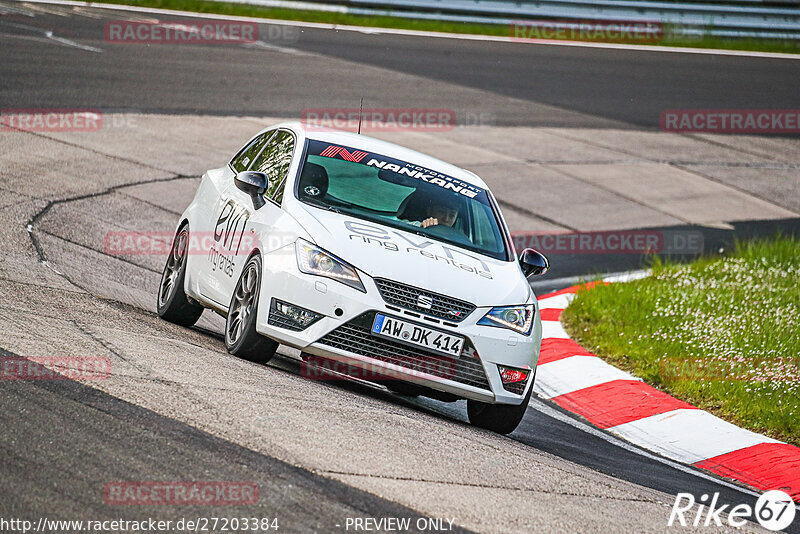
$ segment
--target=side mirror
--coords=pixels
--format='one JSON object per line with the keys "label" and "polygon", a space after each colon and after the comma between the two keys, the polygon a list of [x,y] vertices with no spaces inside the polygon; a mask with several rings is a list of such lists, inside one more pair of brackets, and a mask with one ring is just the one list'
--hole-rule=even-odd
{"label": "side mirror", "polygon": [[234,181],[237,188],[248,194],[251,198],[255,209],[258,210],[266,203],[263,196],[267,188],[268,178],[265,173],[252,171],[245,171],[237,174]]}
{"label": "side mirror", "polygon": [[520,255],[519,262],[522,270],[526,277],[534,275],[544,275],[549,269],[549,262],[545,256],[536,250],[529,248],[525,248]]}

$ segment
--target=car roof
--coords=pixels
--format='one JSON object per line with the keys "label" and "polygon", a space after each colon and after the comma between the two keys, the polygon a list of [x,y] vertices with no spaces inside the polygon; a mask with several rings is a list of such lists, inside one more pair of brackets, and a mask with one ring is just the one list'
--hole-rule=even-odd
{"label": "car roof", "polygon": [[392,143],[364,135],[355,133],[332,129],[307,129],[300,121],[282,123],[273,127],[290,128],[303,134],[309,139],[338,144],[387,156],[418,165],[464,181],[470,184],[485,189],[489,189],[482,179],[472,172],[423,153]]}

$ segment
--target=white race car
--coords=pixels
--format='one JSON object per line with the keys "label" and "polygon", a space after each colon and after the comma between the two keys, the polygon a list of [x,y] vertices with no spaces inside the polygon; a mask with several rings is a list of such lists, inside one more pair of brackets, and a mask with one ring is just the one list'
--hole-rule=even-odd
{"label": "white race car", "polygon": [[540,253],[528,248],[518,258],[495,198],[477,175],[421,153],[361,135],[336,131],[308,131],[299,123],[284,123],[260,131],[224,167],[206,172],[192,202],[181,217],[159,288],[157,307],[161,318],[190,327],[207,307],[226,317],[225,344],[229,353],[258,362],[268,362],[280,343],[298,348],[307,362],[328,362],[368,373],[369,381],[383,380],[392,391],[447,400],[468,399],[468,417],[473,424],[502,433],[512,432],[522,419],[531,394],[542,337],[537,302],[526,276],[547,272],[548,262]]}

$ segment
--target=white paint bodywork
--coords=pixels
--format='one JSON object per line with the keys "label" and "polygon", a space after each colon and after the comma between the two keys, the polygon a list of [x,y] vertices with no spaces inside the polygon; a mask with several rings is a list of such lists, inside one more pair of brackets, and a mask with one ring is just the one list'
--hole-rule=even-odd
{"label": "white paint bodywork", "polygon": [[[423,255],[415,245],[428,238],[301,203],[295,196],[295,181],[302,162],[306,139],[320,140],[385,155],[429,168],[488,190],[485,183],[473,173],[412,150],[361,135],[331,131],[305,131],[299,123],[284,123],[266,129],[261,132],[279,128],[290,131],[297,137],[281,206],[271,201],[256,211],[249,196],[234,185],[235,172],[229,165],[206,172],[192,202],[181,217],[181,224],[188,222],[191,235],[213,235],[219,215],[225,203],[232,202],[247,215],[243,233],[256,237],[263,261],[261,290],[257,314],[256,330],[261,334],[303,351],[375,370],[385,368],[402,377],[404,369],[350,352],[315,344],[317,340],[334,329],[366,311],[376,311],[396,316],[397,312],[387,308],[372,278],[381,277],[473,303],[478,308],[455,327],[430,325],[469,338],[479,354],[492,392],[433,376],[429,381],[415,372],[414,381],[437,390],[491,403],[520,404],[525,396],[510,393],[502,387],[497,364],[535,370],[542,336],[542,327],[537,306],[531,335],[524,336],[509,329],[475,324],[494,306],[536,304],[536,298],[515,257],[516,253],[509,239],[511,260],[503,261],[435,241],[423,247],[431,255]],[[233,290],[248,256],[234,254],[225,272],[213,267],[207,254],[189,254],[185,284],[185,293],[205,306],[226,314]],[[295,242],[304,238],[356,267],[366,289],[364,293],[331,279],[300,272],[297,264]],[[322,319],[299,333],[268,324],[269,304],[272,297],[303,307],[323,315]],[[381,236],[381,240],[394,242],[399,250],[389,250],[370,240],[363,240],[352,229],[354,224],[359,231]],[[448,263],[447,257],[489,273],[492,279]],[[335,313],[336,308],[344,311],[339,317]],[[533,385],[530,379],[525,392]]]}

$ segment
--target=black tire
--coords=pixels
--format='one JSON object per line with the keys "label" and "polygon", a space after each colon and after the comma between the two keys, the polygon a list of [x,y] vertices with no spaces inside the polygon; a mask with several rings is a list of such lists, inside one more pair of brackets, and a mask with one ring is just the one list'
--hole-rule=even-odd
{"label": "black tire", "polygon": [[514,431],[521,421],[527,409],[531,396],[533,388],[531,386],[521,405],[490,404],[472,400],[468,400],[467,407],[468,417],[472,425],[502,434],[508,434]]}
{"label": "black tire", "polygon": [[163,319],[179,325],[188,327],[194,325],[202,314],[204,308],[187,297],[184,290],[187,250],[189,239],[189,230],[188,225],[183,225],[177,231],[164,268],[157,296],[157,313]]}
{"label": "black tire", "polygon": [[261,281],[262,263],[260,255],[256,254],[249,259],[243,269],[232,296],[226,320],[225,331],[225,346],[229,353],[241,358],[258,363],[265,364],[274,356],[279,344],[273,340],[261,335],[256,332],[256,318]]}

